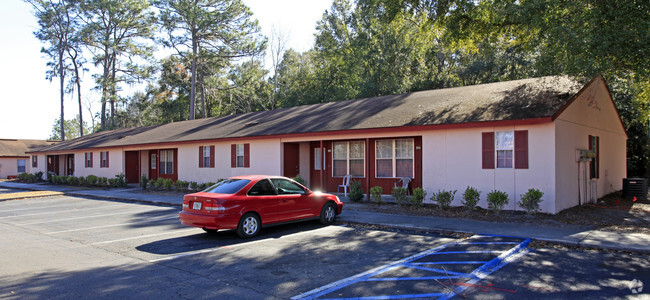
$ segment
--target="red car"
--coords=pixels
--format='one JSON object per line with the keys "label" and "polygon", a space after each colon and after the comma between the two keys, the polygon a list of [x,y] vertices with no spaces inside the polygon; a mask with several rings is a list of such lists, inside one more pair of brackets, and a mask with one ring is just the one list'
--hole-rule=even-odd
{"label": "red car", "polygon": [[215,232],[220,229],[236,229],[237,234],[244,239],[256,236],[262,227],[273,224],[320,218],[321,223],[329,225],[334,223],[337,215],[341,213],[343,204],[336,195],[314,192],[286,177],[253,175],[234,177],[224,180],[201,192],[185,195],[183,199],[183,209],[179,214],[180,220],[182,224],[201,228],[207,232]]}

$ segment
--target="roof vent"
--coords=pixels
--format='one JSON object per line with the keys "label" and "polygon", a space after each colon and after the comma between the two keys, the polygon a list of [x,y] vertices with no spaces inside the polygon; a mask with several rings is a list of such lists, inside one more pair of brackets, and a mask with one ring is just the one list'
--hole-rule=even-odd
{"label": "roof vent", "polygon": [[255,121],[253,121],[251,122],[246,123],[245,122],[244,127],[249,127],[254,126],[259,124],[259,122]]}

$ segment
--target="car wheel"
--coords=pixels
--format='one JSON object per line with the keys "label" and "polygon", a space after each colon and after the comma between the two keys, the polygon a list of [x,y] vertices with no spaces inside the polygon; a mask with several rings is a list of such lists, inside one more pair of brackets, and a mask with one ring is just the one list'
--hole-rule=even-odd
{"label": "car wheel", "polygon": [[323,207],[321,211],[320,218],[320,222],[325,225],[330,225],[334,223],[336,219],[336,207],[333,203],[329,202],[328,201]]}
{"label": "car wheel", "polygon": [[240,220],[236,232],[242,238],[251,238],[257,235],[259,232],[261,224],[259,217],[253,213],[246,213]]}
{"label": "car wheel", "polygon": [[204,227],[202,228],[206,233],[210,234],[214,234],[218,232],[218,230],[216,229],[209,229]]}

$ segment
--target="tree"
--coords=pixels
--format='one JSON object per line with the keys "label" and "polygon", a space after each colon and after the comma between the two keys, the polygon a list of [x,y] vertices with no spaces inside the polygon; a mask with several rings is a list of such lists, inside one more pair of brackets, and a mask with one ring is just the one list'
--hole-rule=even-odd
{"label": "tree", "polygon": [[40,29],[34,33],[37,38],[43,42],[48,44],[48,47],[43,47],[41,51],[47,55],[50,60],[48,64],[52,69],[48,70],[45,77],[51,81],[54,77],[59,77],[60,85],[60,124],[59,124],[62,140],[63,141],[67,135],[65,135],[64,112],[64,100],[65,88],[66,64],[64,55],[70,48],[69,42],[74,30],[70,11],[73,7],[71,1],[63,0],[27,0],[34,9],[34,15],[37,17]]}
{"label": "tree", "polygon": [[85,23],[83,40],[91,50],[94,64],[102,66],[102,73],[95,76],[96,81],[101,92],[101,130],[107,129],[106,112],[108,102],[111,106],[111,128],[114,124],[115,104],[117,100],[118,83],[123,81],[129,83],[148,76],[149,69],[137,63],[137,58],[151,58],[153,48],[145,42],[153,37],[154,21],[155,17],[149,9],[149,2],[145,0],[87,0],[82,2],[81,9],[84,14]]}
{"label": "tree", "polygon": [[65,127],[65,136],[61,134],[61,132],[59,124],[61,123],[59,119],[55,120],[52,127],[52,131],[50,137],[47,139],[54,140],[71,140],[79,137],[89,132],[89,129],[85,123],[83,123],[83,132],[79,130],[78,124],[79,122],[79,114],[74,119],[70,120],[66,120],[63,122]]}
{"label": "tree", "polygon": [[199,73],[201,64],[209,57],[213,60],[218,59],[222,62],[224,67],[233,60],[244,57],[257,55],[264,49],[265,41],[259,34],[260,30],[256,20],[251,19],[253,13],[239,0],[160,0],[156,3],[160,11],[160,18],[161,24],[167,33],[167,38],[161,41],[166,46],[175,49],[178,55],[191,61],[191,81],[189,103],[189,119],[195,119],[195,106],[197,79],[201,85],[208,75]]}

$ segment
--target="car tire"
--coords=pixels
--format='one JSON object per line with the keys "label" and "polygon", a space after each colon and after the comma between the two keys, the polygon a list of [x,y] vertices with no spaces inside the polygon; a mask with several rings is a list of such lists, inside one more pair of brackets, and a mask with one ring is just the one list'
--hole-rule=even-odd
{"label": "car tire", "polygon": [[254,213],[247,213],[242,216],[239,222],[236,231],[240,238],[251,238],[255,236],[259,233],[261,225],[260,218]]}
{"label": "car tire", "polygon": [[202,228],[206,233],[211,234],[216,234],[218,231],[218,229],[209,229],[204,227]]}
{"label": "car tire", "polygon": [[323,206],[323,207],[321,211],[320,218],[320,222],[325,225],[331,225],[335,223],[336,219],[337,210],[335,205],[333,203],[329,202]]}

